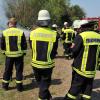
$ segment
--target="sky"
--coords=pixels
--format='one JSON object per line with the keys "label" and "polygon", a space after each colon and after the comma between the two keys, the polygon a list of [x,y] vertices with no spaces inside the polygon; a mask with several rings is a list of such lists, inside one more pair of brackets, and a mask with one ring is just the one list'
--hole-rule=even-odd
{"label": "sky", "polygon": [[[77,4],[80,5],[81,8],[83,8],[87,15],[87,17],[100,17],[100,0],[71,0],[71,4],[73,5]],[[5,26],[7,22],[7,17],[5,16],[5,12],[3,2],[4,4],[5,0],[0,0],[0,26],[3,25],[1,26]]]}
{"label": "sky", "polygon": [[0,0],[0,29],[2,25],[2,27],[5,26],[6,26],[7,22],[7,17],[5,15],[4,4],[3,6],[4,0]]}
{"label": "sky", "polygon": [[76,4],[80,5],[81,9],[82,7],[86,13],[87,17],[100,17],[100,0],[71,0],[71,4],[75,5]]}

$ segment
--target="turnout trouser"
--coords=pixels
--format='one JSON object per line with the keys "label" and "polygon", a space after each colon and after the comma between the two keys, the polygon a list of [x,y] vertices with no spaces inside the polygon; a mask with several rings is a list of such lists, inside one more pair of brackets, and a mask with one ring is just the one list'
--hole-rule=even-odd
{"label": "turnout trouser", "polygon": [[66,56],[70,56],[71,50],[70,52],[70,47],[72,43],[65,43],[64,41],[63,45],[64,51],[65,49],[64,53]]}
{"label": "turnout trouser", "polygon": [[92,91],[93,83],[94,78],[87,78],[83,76],[80,75],[74,71],[73,70],[72,76],[72,80],[70,90],[69,90],[67,95],[66,96],[64,100],[78,100],[76,99],[78,95],[82,95],[81,96],[83,99],[80,100],[91,100],[91,95]]}
{"label": "turnout trouser", "polygon": [[5,64],[5,70],[3,76],[3,86],[5,86],[5,87],[9,85],[9,82],[12,77],[13,64],[14,65],[15,63],[16,75],[16,83],[19,84],[17,85],[22,84],[23,74],[23,56],[19,57],[6,57]]}
{"label": "turnout trouser", "polygon": [[50,90],[49,92],[49,87],[51,83],[51,82],[52,68],[41,69],[33,67],[35,77],[37,82],[39,86],[39,98],[42,100],[42,99],[45,100],[43,99],[49,100],[51,97]]}

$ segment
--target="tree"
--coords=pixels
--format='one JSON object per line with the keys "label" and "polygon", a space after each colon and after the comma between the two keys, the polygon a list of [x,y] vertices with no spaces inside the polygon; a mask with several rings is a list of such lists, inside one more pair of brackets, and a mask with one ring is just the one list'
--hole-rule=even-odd
{"label": "tree", "polygon": [[72,20],[80,19],[85,17],[86,14],[85,13],[83,9],[78,5],[73,5],[75,6],[71,6],[70,9],[70,14],[72,18]]}
{"label": "tree", "polygon": [[19,24],[25,27],[32,27],[33,24],[36,24],[37,18],[38,13],[40,9],[47,9],[50,13],[52,20],[53,23],[58,23],[56,24],[60,25],[65,21],[71,22],[72,19],[76,19],[72,16],[78,17],[79,18],[84,16],[86,14],[82,12],[84,11],[78,6],[72,6],[71,8],[70,4],[70,0],[5,0],[7,1],[7,5],[6,14],[8,17],[12,17],[13,16],[17,18],[19,22]]}

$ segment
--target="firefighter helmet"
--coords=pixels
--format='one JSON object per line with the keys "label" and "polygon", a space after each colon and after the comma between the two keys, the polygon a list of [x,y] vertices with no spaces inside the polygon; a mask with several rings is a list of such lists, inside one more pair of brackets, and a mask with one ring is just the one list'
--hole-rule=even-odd
{"label": "firefighter helmet", "polygon": [[51,19],[50,16],[49,12],[46,10],[40,10],[38,14],[38,20],[50,20]]}

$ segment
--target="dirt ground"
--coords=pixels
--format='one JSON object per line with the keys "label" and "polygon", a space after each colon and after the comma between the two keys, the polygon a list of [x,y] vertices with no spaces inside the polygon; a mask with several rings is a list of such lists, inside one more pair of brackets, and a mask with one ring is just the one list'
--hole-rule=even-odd
{"label": "dirt ground", "polygon": [[[56,59],[55,60],[56,63],[55,64],[56,66],[53,71],[52,79],[52,83],[50,87],[50,90],[53,97],[53,100],[62,100],[63,96],[66,94],[70,87],[71,79],[71,66],[72,60],[67,60],[63,57],[61,56],[63,51],[62,47],[60,45],[59,48],[59,53]],[[10,90],[8,91],[4,91],[1,87],[1,80],[0,83],[0,100],[37,100],[38,98],[38,87],[36,82],[32,74],[32,69],[30,65],[31,64],[25,64],[24,75],[24,82],[23,80],[25,91],[21,92],[22,93],[17,92],[16,87],[15,80],[14,82],[15,76],[15,72],[14,70],[13,76],[13,80],[10,84]],[[97,72],[96,77],[94,81],[94,84],[92,96],[92,100],[100,100],[100,72]],[[0,76],[2,80],[2,75],[4,68],[5,67],[0,66]],[[30,58],[26,58],[27,63],[28,62]]]}

